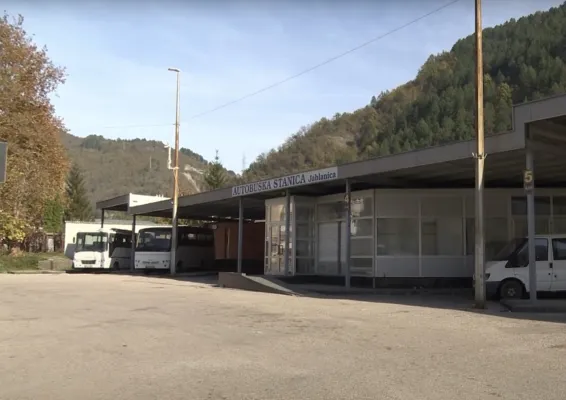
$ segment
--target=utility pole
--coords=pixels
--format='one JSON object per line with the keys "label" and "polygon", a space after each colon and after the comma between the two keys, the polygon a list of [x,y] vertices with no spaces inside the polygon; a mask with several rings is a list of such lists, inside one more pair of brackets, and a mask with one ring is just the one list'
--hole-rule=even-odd
{"label": "utility pole", "polygon": [[477,151],[474,156],[476,161],[475,200],[475,269],[474,273],[475,281],[475,307],[481,309],[485,309],[486,298],[484,268],[485,264],[484,212],[483,196],[484,184],[484,165],[485,161],[484,144],[484,116],[483,93],[483,61],[481,0],[475,0],[475,28],[476,50],[476,128]]}
{"label": "utility pole", "polygon": [[171,256],[170,263],[170,271],[171,275],[176,274],[176,254],[178,238],[177,236],[178,226],[178,217],[177,215],[179,187],[178,189],[179,155],[179,139],[180,117],[180,70],[177,68],[169,68],[168,70],[176,73],[177,82],[176,87],[176,106],[175,129],[175,148],[173,172],[174,176],[173,201],[172,220],[171,250],[170,252]]}

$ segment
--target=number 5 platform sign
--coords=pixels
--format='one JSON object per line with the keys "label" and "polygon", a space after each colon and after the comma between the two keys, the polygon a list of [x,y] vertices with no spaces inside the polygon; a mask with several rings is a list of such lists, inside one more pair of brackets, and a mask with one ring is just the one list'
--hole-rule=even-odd
{"label": "number 5 platform sign", "polygon": [[533,172],[534,171],[526,169],[528,170],[524,170],[523,177],[523,179],[524,189],[526,193],[533,191],[534,187],[534,179]]}
{"label": "number 5 platform sign", "polygon": [[0,142],[0,184],[5,182],[6,178],[7,153],[7,143],[3,142]]}

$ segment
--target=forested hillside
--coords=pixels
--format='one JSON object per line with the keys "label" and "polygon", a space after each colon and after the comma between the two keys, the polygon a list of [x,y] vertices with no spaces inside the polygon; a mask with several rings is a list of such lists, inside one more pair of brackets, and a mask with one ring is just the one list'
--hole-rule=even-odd
{"label": "forested hillside", "polygon": [[[161,142],[142,139],[128,140],[116,140],[106,139],[98,135],[90,135],[85,138],[81,138],[62,132],[62,141],[72,162],[77,163],[83,172],[85,183],[89,197],[92,203],[131,192],[141,194],[172,196],[172,171],[167,168],[168,153]],[[180,174],[179,182],[181,194],[190,194],[205,190],[203,174],[206,170],[209,163],[201,156],[187,149],[182,148],[180,156]],[[235,174],[231,171],[227,171],[226,175],[228,181],[235,178]]]}
{"label": "forested hillside", "polygon": [[[247,181],[290,173],[294,171],[369,158],[471,138],[474,133],[474,117],[475,87],[474,36],[470,35],[456,43],[450,51],[430,57],[421,68],[415,79],[397,88],[372,98],[369,105],[352,113],[337,114],[331,119],[324,118],[308,127],[302,128],[277,149],[258,157],[243,175]],[[566,3],[559,7],[508,22],[502,25],[484,30],[484,66],[485,128],[486,134],[503,132],[511,128],[511,109],[513,104],[566,92]]]}

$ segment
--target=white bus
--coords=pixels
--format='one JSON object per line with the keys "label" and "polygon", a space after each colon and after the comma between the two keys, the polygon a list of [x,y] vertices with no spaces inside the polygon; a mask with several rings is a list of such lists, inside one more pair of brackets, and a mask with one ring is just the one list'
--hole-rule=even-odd
{"label": "white bus", "polygon": [[[213,229],[187,226],[178,226],[178,244],[176,252],[176,272],[185,272],[193,270],[200,270],[213,268],[215,258],[214,233]],[[140,229],[135,252],[134,268],[138,270],[170,270],[170,257],[172,226],[166,227],[156,227]]]}
{"label": "white bus", "polygon": [[131,237],[132,234],[130,230],[101,228],[92,232],[77,232],[73,262],[73,269],[130,269],[132,248]]}

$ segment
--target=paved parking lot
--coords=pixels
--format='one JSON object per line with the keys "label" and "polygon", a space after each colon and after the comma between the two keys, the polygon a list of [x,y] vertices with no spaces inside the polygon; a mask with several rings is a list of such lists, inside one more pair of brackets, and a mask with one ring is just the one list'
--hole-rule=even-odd
{"label": "paved parking lot", "polygon": [[294,399],[435,399],[564,399],[566,391],[566,324],[507,318],[508,314],[482,314],[438,307],[447,299],[427,307],[396,304],[397,299],[381,297],[389,302],[290,297],[215,288],[204,284],[157,278],[103,275],[3,275],[0,281],[0,398],[12,400],[27,399],[112,400],[141,399]]}

